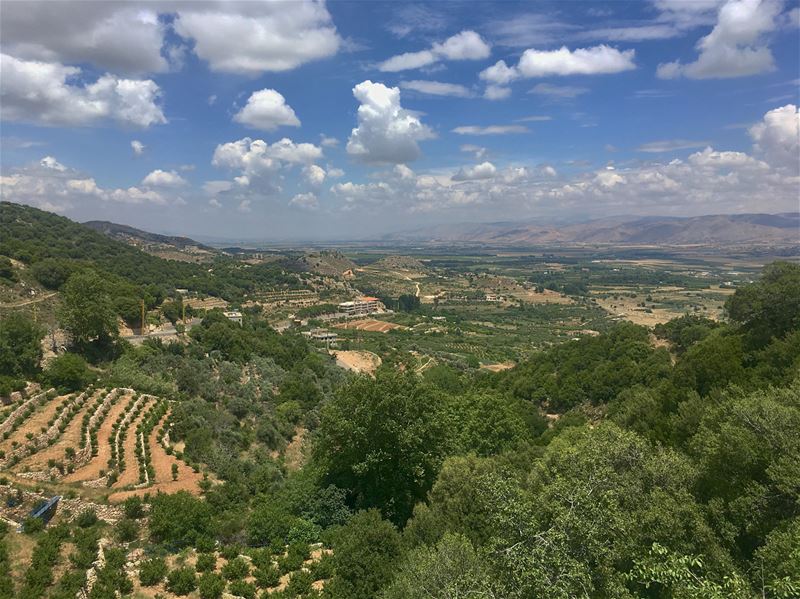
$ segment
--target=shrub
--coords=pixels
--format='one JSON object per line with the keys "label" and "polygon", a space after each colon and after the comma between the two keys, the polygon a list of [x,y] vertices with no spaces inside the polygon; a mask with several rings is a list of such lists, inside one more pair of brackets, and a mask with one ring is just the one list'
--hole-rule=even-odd
{"label": "shrub", "polygon": [[139,526],[135,521],[124,517],[117,525],[116,530],[116,536],[119,541],[123,543],[131,542],[138,538],[139,532]]}
{"label": "shrub", "polygon": [[241,580],[248,576],[250,569],[248,562],[243,557],[238,557],[223,565],[222,572],[223,576],[228,580]]}
{"label": "shrub", "polygon": [[237,580],[230,583],[229,588],[229,592],[233,595],[243,597],[246,599],[255,599],[256,593],[257,591],[255,585],[248,583],[243,580]]}
{"label": "shrub", "polygon": [[140,518],[144,515],[143,502],[139,496],[132,496],[124,501],[123,507],[126,518],[135,520]]}
{"label": "shrub", "polygon": [[199,577],[198,588],[201,599],[219,599],[224,591],[226,583],[224,579],[219,575],[212,572],[206,572]]}
{"label": "shrub", "polygon": [[139,579],[142,586],[154,586],[160,583],[166,575],[168,570],[165,560],[159,557],[154,557],[142,563],[139,570]]}
{"label": "shrub", "polygon": [[23,533],[24,532],[27,534],[33,534],[44,530],[45,525],[44,521],[40,518],[36,517],[26,517],[22,524]]}
{"label": "shrub", "polygon": [[183,567],[172,571],[167,576],[167,590],[177,595],[186,595],[195,590],[197,583],[195,573],[187,567]]}
{"label": "shrub", "polygon": [[269,588],[277,586],[280,581],[280,574],[277,568],[273,566],[266,567],[260,567],[254,571],[254,577],[257,583],[260,588]]}
{"label": "shrub", "polygon": [[286,593],[291,597],[295,596],[303,596],[311,591],[314,580],[312,576],[308,571],[300,570],[291,575],[289,582],[286,589]]}
{"label": "shrub", "polygon": [[202,553],[197,556],[196,564],[195,568],[197,572],[209,572],[215,570],[217,560],[216,556],[212,553]]}

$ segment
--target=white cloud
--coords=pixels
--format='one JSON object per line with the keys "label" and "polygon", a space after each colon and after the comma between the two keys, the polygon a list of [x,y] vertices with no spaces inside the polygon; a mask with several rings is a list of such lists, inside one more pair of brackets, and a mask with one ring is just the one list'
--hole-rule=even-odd
{"label": "white cloud", "polygon": [[552,117],[548,115],[532,115],[530,116],[517,119],[516,118],[516,122],[545,122],[552,121]]}
{"label": "white cloud", "polygon": [[258,129],[269,131],[273,130],[280,126],[290,126],[297,127],[301,124],[294,111],[286,102],[282,94],[272,89],[264,89],[252,93],[246,104],[232,119],[237,122]]}
{"label": "white cloud", "polygon": [[529,93],[537,95],[558,98],[574,98],[589,92],[588,88],[573,86],[562,86],[545,83],[539,83],[532,88]]}
{"label": "white cloud", "polygon": [[40,160],[40,165],[45,168],[61,172],[68,170],[64,165],[57,161],[54,157],[50,156],[46,156]]}
{"label": "white cloud", "polygon": [[648,153],[661,153],[694,148],[703,147],[708,145],[708,141],[696,141],[681,139],[675,139],[673,140],[663,140],[645,143],[638,147],[636,151]]}
{"label": "white cloud", "polygon": [[353,89],[354,96],[360,103],[358,110],[358,126],[352,130],[347,146],[347,152],[365,162],[372,163],[403,163],[415,160],[421,155],[417,142],[432,137],[432,132],[416,115],[401,106],[399,89],[367,80],[356,85]]}
{"label": "white cloud", "polygon": [[800,166],[800,112],[797,106],[791,104],[766,112],[762,120],[750,128],[749,133],[755,144],[754,148],[756,152],[764,156],[770,164],[792,168],[796,171]]}
{"label": "white cloud", "polygon": [[453,132],[460,135],[499,135],[525,133],[529,130],[524,126],[520,125],[492,125],[490,126],[460,126],[453,129]]}
{"label": "white cloud", "polygon": [[477,60],[487,58],[491,51],[490,47],[475,31],[465,30],[439,43],[434,43],[430,49],[396,55],[377,65],[381,72],[396,72],[406,70],[415,69],[433,64],[442,60]]}
{"label": "white cloud", "polygon": [[303,175],[308,183],[313,186],[318,186],[322,184],[326,177],[326,171],[320,166],[311,164],[303,169]]}
{"label": "white cloud", "polygon": [[338,168],[328,168],[327,174],[328,178],[339,178],[343,177],[345,173],[342,169]]}
{"label": "white cloud", "polygon": [[168,61],[161,55],[165,25],[158,20],[158,4],[133,5],[115,2],[60,2],[27,0],[23,2],[3,2],[0,30],[4,51],[21,59],[34,60],[49,63],[89,63],[103,70],[126,73],[163,72],[169,69]]}
{"label": "white cloud", "polygon": [[143,143],[137,140],[132,140],[130,143],[132,150],[136,156],[142,155],[146,147]]}
{"label": "white cloud", "polygon": [[231,181],[221,180],[212,180],[204,183],[203,185],[203,189],[207,194],[211,195],[215,195],[229,191],[233,188],[233,184]]}
{"label": "white cloud", "polygon": [[311,193],[301,193],[295,195],[289,202],[289,206],[305,210],[309,210],[311,211],[319,209],[319,203],[315,194]]}
{"label": "white cloud", "polygon": [[213,153],[212,165],[241,171],[246,176],[261,176],[281,169],[282,163],[295,164],[309,164],[322,157],[322,150],[317,146],[307,143],[296,144],[288,138],[284,138],[271,145],[263,140],[246,137],[240,140],[218,145]]}
{"label": "white cloud", "polygon": [[237,208],[238,211],[244,213],[251,213],[251,207],[252,201],[246,198],[241,200]]}
{"label": "white cloud", "polygon": [[507,87],[495,85],[488,85],[485,90],[484,95],[485,98],[491,100],[500,100],[508,98],[511,94],[511,89]]}
{"label": "white cloud", "polygon": [[459,149],[463,152],[472,153],[476,160],[483,160],[486,156],[488,152],[486,148],[472,144],[462,144]]}
{"label": "white cloud", "polygon": [[337,138],[328,136],[324,134],[320,134],[320,145],[323,147],[335,147],[339,144],[339,140]]}
{"label": "white cloud", "polygon": [[743,77],[774,70],[774,59],[763,36],[777,28],[776,19],[781,9],[781,3],[776,0],[728,0],[719,10],[717,22],[712,31],[698,42],[699,55],[696,61],[688,64],[683,64],[679,61],[660,64],[657,70],[657,76],[664,79],[670,79],[682,76],[695,79]]}
{"label": "white cloud", "polygon": [[556,50],[543,51],[531,49],[525,50],[516,66],[508,66],[503,60],[481,72],[480,78],[490,84],[505,85],[517,79],[553,76],[613,74],[637,68],[634,62],[635,51],[631,49],[622,51],[606,45],[600,45],[592,47],[571,50],[564,46]]}
{"label": "white cloud", "polygon": [[496,167],[491,163],[487,161],[471,167],[463,167],[452,177],[453,181],[469,181],[494,178],[497,173]]}
{"label": "white cloud", "polygon": [[605,45],[586,48],[581,48],[571,51],[565,47],[552,51],[540,51],[529,49],[524,52],[517,66],[521,76],[527,78],[557,75],[583,75],[610,74],[635,69],[634,58],[634,50],[621,51]]}
{"label": "white cloud", "polygon": [[403,89],[407,89],[430,95],[443,96],[464,97],[464,98],[472,96],[472,92],[466,87],[462,85],[437,81],[421,80],[412,80],[410,81],[403,81],[398,85]]}
{"label": "white cloud", "polygon": [[164,171],[160,169],[156,169],[148,174],[142,181],[142,184],[149,187],[180,187],[188,184],[188,182],[175,171]]}
{"label": "white cloud", "polygon": [[250,75],[293,69],[308,62],[335,55],[342,43],[324,3],[311,0],[297,0],[290,2],[195,3],[178,4],[174,27],[176,32],[183,37],[194,41],[194,53],[207,62],[212,70]]}
{"label": "white cloud", "polygon": [[81,126],[98,124],[107,120],[114,120],[122,124],[144,128],[167,121],[157,103],[160,93],[159,87],[151,80],[120,79],[108,74],[104,75],[93,83],[78,85],[67,83],[81,73],[80,69],[59,64],[20,60],[3,53],[0,57],[0,69],[3,75],[0,79],[0,90],[3,100],[0,106],[0,113],[5,120],[28,122],[43,125]]}

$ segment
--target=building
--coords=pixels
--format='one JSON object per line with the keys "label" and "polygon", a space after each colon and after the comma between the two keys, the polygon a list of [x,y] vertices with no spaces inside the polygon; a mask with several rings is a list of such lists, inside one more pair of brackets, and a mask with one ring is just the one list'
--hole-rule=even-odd
{"label": "building", "polygon": [[337,334],[326,329],[322,328],[318,328],[302,333],[306,336],[314,340],[335,342],[337,339]]}
{"label": "building", "polygon": [[340,312],[350,316],[368,315],[376,312],[380,312],[384,310],[384,306],[376,297],[364,296],[355,300],[340,303],[338,307]]}
{"label": "building", "polygon": [[234,322],[240,325],[242,324],[242,313],[236,309],[231,311],[224,311],[223,313],[225,317]]}

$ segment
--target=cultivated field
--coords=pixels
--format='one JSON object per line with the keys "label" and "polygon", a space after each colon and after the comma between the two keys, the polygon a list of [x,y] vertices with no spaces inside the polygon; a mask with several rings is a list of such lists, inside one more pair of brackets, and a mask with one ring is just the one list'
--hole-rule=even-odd
{"label": "cultivated field", "polygon": [[335,328],[361,330],[365,331],[385,333],[393,329],[407,329],[405,326],[389,322],[372,319],[361,319],[333,325]]}

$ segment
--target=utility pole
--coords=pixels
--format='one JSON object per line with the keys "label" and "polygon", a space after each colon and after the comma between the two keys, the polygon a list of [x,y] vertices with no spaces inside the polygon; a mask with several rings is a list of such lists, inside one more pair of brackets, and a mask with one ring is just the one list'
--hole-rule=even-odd
{"label": "utility pole", "polygon": [[145,335],[145,306],[144,299],[140,299],[141,313],[141,335]]}

